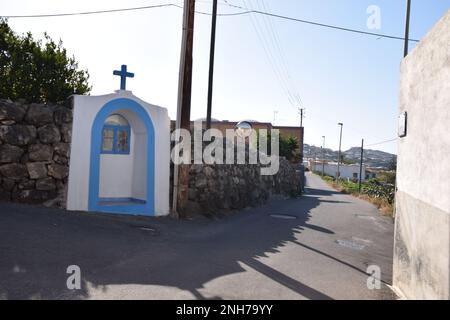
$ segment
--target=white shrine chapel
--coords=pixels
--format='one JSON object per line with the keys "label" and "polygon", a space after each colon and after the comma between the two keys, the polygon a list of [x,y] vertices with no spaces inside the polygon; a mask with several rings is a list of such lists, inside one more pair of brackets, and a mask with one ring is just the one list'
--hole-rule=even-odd
{"label": "white shrine chapel", "polygon": [[121,89],[111,94],[96,96],[73,95],[73,120],[67,203],[67,209],[74,210],[158,216],[169,214],[170,143],[170,122],[167,109],[144,102],[125,89],[126,77],[131,77],[135,75],[126,71],[126,66],[122,65],[121,71],[114,71],[114,75],[121,75]]}

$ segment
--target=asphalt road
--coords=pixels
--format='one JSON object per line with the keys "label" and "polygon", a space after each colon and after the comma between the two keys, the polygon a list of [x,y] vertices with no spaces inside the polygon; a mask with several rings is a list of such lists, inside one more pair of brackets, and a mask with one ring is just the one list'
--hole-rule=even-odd
{"label": "asphalt road", "polygon": [[[382,216],[376,208],[367,202],[333,191],[320,178],[307,174],[307,193],[299,199],[275,200],[263,207],[249,209],[216,219],[199,218],[181,221],[168,218],[151,218],[83,213],[6,203],[0,204],[0,299],[279,299],[390,299],[395,298],[386,284],[391,284],[393,235],[393,220]],[[68,265],[78,265],[81,270],[81,290],[69,290],[66,285]],[[366,273],[368,265],[378,265],[381,270],[381,289],[368,290]]]}

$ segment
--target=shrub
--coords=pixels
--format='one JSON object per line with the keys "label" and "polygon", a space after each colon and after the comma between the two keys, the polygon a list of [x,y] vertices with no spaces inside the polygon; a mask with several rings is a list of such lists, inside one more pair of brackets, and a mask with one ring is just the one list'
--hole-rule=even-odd
{"label": "shrub", "polygon": [[66,100],[71,94],[83,94],[89,92],[91,88],[88,83],[88,71],[78,70],[78,64],[74,57],[68,57],[66,49],[62,47],[61,41],[57,44],[45,33],[45,43],[40,40],[34,40],[31,33],[24,35],[18,35],[12,31],[6,20],[0,18],[0,98],[5,98],[13,100],[22,99],[28,102],[57,102]]}

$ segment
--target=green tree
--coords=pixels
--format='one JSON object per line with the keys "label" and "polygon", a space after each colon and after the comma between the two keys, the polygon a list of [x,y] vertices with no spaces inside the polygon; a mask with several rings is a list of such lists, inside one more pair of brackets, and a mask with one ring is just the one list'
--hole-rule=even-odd
{"label": "green tree", "polygon": [[295,154],[295,150],[297,150],[299,146],[298,140],[295,137],[291,136],[285,137],[280,135],[279,140],[279,152],[280,156],[283,156],[287,158],[285,159],[291,160],[294,158]]}
{"label": "green tree", "polygon": [[0,18],[0,98],[7,98],[13,100],[24,99],[28,102],[54,102],[63,101],[73,94],[81,94],[88,93],[91,89],[88,83],[89,73],[84,70],[78,70],[78,64],[73,56],[69,57],[65,48],[62,47],[62,41],[55,43],[46,33],[44,42],[40,40],[34,40],[31,33],[24,35],[18,35],[10,28],[6,20]]}
{"label": "green tree", "polygon": [[[293,136],[289,136],[285,137],[280,134],[279,137],[279,156],[282,156],[289,160],[293,160],[296,156],[296,150],[299,149],[299,143],[297,138]],[[270,131],[267,132],[266,147],[267,154],[271,154],[271,140],[272,136]],[[260,132],[257,128],[256,132],[257,134],[256,141],[253,143],[259,148]]]}

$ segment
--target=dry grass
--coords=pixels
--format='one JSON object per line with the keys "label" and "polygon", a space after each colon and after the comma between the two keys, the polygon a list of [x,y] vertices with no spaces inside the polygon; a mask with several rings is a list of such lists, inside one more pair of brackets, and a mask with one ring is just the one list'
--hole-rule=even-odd
{"label": "dry grass", "polygon": [[334,189],[340,192],[351,195],[371,203],[377,207],[380,211],[383,216],[393,217],[394,208],[393,204],[390,204],[387,200],[380,198],[371,197],[366,194],[360,193],[356,191],[352,188],[348,188],[348,186],[342,184],[334,181],[335,180],[325,178],[324,181]]}
{"label": "dry grass", "polygon": [[394,207],[393,205],[388,203],[386,200],[378,198],[369,197],[368,195],[364,194],[358,194],[357,197],[373,204],[378,208],[383,216],[386,216],[393,217]]}

